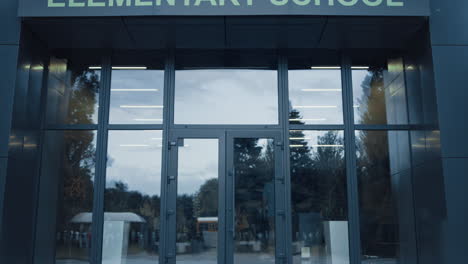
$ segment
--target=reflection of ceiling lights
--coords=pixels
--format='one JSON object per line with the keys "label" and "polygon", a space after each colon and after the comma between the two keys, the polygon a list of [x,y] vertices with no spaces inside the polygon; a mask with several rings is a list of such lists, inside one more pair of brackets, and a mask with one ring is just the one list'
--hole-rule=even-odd
{"label": "reflection of ceiling lights", "polygon": [[120,147],[148,147],[151,145],[143,144],[121,144]]}
{"label": "reflection of ceiling lights", "polygon": [[312,66],[311,69],[341,69],[341,67],[339,66]]}
{"label": "reflection of ceiling lights", "polygon": [[147,119],[141,118],[137,118],[135,119],[134,120],[134,121],[143,122],[161,122],[164,120],[160,119]]}
{"label": "reflection of ceiling lights", "polygon": [[340,92],[343,90],[339,89],[301,89],[301,91],[308,92]]}
{"label": "reflection of ceiling lights", "polygon": [[343,145],[312,145],[312,147],[343,147]]}
{"label": "reflection of ceiling lights", "polygon": [[351,69],[358,70],[367,70],[370,68],[367,66],[352,66]]}
{"label": "reflection of ceiling lights", "polygon": [[[145,66],[112,66],[112,69],[117,70],[145,70],[148,68]],[[100,70],[103,68],[100,66],[90,66],[89,69],[92,70]]]}
{"label": "reflection of ceiling lights", "polygon": [[328,119],[324,118],[317,118],[315,119],[289,119],[289,121],[300,121],[298,122],[303,121],[325,121]]}
{"label": "reflection of ceiling lights", "polygon": [[153,109],[155,108],[162,109],[163,107],[164,106],[156,105],[120,105],[120,108],[149,108]]}
{"label": "reflection of ceiling lights", "polygon": [[288,139],[293,140],[310,140],[313,138],[301,137],[291,137]]}
{"label": "reflection of ceiling lights", "polygon": [[160,90],[156,89],[111,89],[111,91],[116,92],[156,92]]}
{"label": "reflection of ceiling lights", "polygon": [[321,108],[337,108],[337,106],[293,106],[293,108],[302,109],[306,109]]}

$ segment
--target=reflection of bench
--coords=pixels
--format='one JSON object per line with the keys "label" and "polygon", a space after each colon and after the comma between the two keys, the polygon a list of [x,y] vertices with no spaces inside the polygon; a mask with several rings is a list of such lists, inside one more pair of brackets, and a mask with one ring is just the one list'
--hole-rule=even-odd
{"label": "reflection of bench", "polygon": [[236,251],[244,253],[253,252],[260,252],[261,250],[261,242],[259,241],[239,241],[236,245]]}

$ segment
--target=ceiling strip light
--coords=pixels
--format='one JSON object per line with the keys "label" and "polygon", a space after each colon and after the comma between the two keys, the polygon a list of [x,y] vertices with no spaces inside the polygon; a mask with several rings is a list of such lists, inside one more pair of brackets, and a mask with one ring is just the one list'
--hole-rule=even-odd
{"label": "ceiling strip light", "polygon": [[151,145],[143,144],[121,144],[120,147],[148,147]]}
{"label": "ceiling strip light", "polygon": [[111,89],[111,91],[118,92],[156,92],[160,90],[156,89]]}
{"label": "ceiling strip light", "polygon": [[[112,69],[117,70],[145,70],[148,68],[145,66],[112,66]],[[100,70],[103,68],[100,66],[89,66],[88,69],[93,70]]]}
{"label": "ceiling strip light", "polygon": [[328,119],[324,118],[318,118],[316,119],[289,119],[289,121],[300,121],[298,122],[303,121],[325,121]]}
{"label": "ceiling strip light", "polygon": [[369,68],[369,66],[352,66],[351,69],[360,70],[368,70]]}
{"label": "ceiling strip light", "polygon": [[144,108],[142,109],[149,108],[153,109],[155,108],[162,109],[163,107],[164,106],[156,105],[120,105],[120,108]]}
{"label": "ceiling strip light", "polygon": [[134,119],[134,121],[145,122],[153,122],[151,121],[160,122],[164,121],[161,119],[151,119],[137,118],[138,119]]}
{"label": "ceiling strip light", "polygon": [[312,66],[311,69],[341,69],[341,67],[339,66]]}
{"label": "ceiling strip light", "polygon": [[293,108],[303,109],[307,109],[322,108],[337,108],[337,106],[293,106]]}
{"label": "ceiling strip light", "polygon": [[301,91],[306,92],[340,92],[343,90],[339,89],[301,89]]}

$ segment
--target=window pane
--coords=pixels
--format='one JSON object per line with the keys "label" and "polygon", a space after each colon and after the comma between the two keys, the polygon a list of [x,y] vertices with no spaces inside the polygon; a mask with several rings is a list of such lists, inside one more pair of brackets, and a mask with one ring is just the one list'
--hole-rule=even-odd
{"label": "window pane", "polygon": [[275,263],[275,190],[274,186],[275,164],[274,141],[272,139],[248,138],[234,138],[235,200],[235,220],[234,263],[238,264]]}
{"label": "window pane", "polygon": [[96,124],[98,117],[98,97],[100,86],[101,71],[99,66],[74,60],[64,59],[60,59],[52,57],[49,66],[47,105],[47,124]]}
{"label": "window pane", "polygon": [[346,175],[344,153],[343,131],[313,131],[291,130],[290,135],[291,191],[292,207],[292,230],[293,252],[293,264],[307,264],[311,263],[324,264],[342,264],[349,263],[348,230]]}
{"label": "window pane", "polygon": [[375,64],[368,66],[352,66],[354,109],[355,122],[358,124],[408,124],[405,80],[403,63],[402,59],[389,59],[387,63]]}
{"label": "window pane", "polygon": [[218,160],[219,156],[218,151],[218,139],[185,139],[183,146],[179,147],[178,158],[177,212],[176,219],[176,245],[177,255],[176,262],[182,264],[189,263],[217,264],[218,223]]}
{"label": "window pane", "polygon": [[273,70],[238,69],[199,69],[197,70],[176,70],[175,96],[175,124],[278,124],[278,104],[277,71]]}
{"label": "window pane", "polygon": [[[92,131],[49,131],[45,133],[42,161],[36,235],[36,252],[45,263],[89,263],[91,250],[91,227],[92,219],[95,167],[96,133]],[[55,249],[55,261],[54,258],[54,247]]]}
{"label": "window pane", "polygon": [[118,263],[133,263],[137,264],[150,263],[158,263],[160,240],[160,207],[162,140],[162,131],[110,131],[108,141],[108,155],[105,196],[103,247],[103,263],[113,264]]}
{"label": "window pane", "polygon": [[325,67],[314,67],[307,69],[299,69],[289,70],[289,80],[290,120],[290,124],[343,124],[343,117],[341,71],[339,66],[329,66]]}
{"label": "window pane", "polygon": [[163,101],[164,79],[164,70],[146,70],[146,67],[125,67],[114,66],[112,71],[111,90],[110,113],[109,122],[112,124],[161,124],[163,116]]}
{"label": "window pane", "polygon": [[357,140],[357,174],[359,182],[359,198],[361,233],[361,247],[363,263],[408,263],[415,254],[414,228],[412,198],[412,191],[408,131],[359,131],[356,136]]}

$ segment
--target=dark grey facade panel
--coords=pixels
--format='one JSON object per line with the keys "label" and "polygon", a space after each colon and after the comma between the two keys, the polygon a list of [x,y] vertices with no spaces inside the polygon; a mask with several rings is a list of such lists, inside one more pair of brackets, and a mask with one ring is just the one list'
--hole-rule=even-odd
{"label": "dark grey facade panel", "polygon": [[468,113],[467,103],[468,93],[468,89],[465,88],[468,82],[468,46],[434,46],[433,50],[435,81],[437,89],[437,101],[439,112],[439,116],[442,141],[442,153],[443,157],[468,157],[468,139],[467,135],[468,127],[467,117]]}
{"label": "dark grey facade panel", "polygon": [[143,16],[186,15],[205,16],[282,15],[331,15],[336,16],[340,15],[363,16],[429,16],[429,0],[331,0],[323,1],[301,0],[88,0],[20,0],[19,16],[28,17],[53,17],[76,16]]}
{"label": "dark grey facade panel", "polygon": [[20,18],[17,17],[18,0],[4,0],[0,2],[0,45],[18,45],[20,36]]}
{"label": "dark grey facade panel", "polygon": [[468,10],[468,1],[462,0],[431,0],[431,14],[430,18],[431,24],[431,37],[433,45],[468,45],[468,33],[466,29],[468,23],[468,19],[466,15],[466,10]]}

